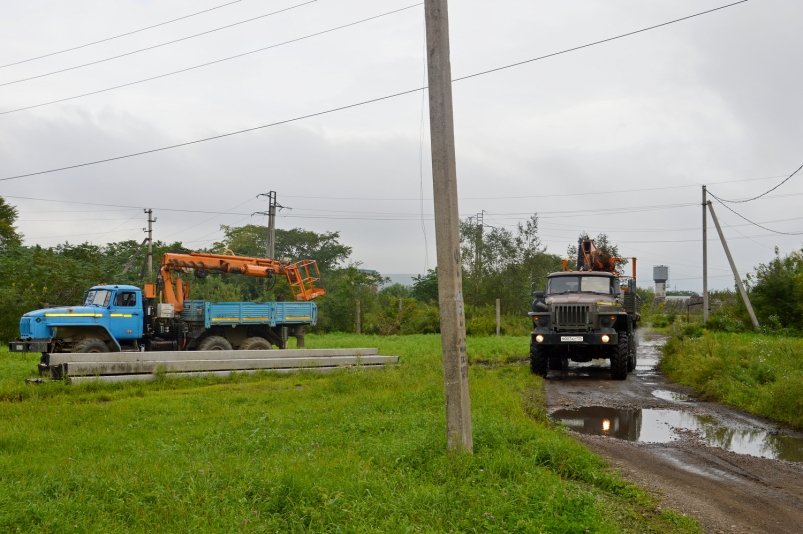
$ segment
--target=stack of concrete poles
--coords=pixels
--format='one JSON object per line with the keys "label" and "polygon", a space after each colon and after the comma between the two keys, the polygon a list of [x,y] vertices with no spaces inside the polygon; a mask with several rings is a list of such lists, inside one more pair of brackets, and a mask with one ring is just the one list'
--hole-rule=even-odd
{"label": "stack of concrete poles", "polygon": [[120,381],[153,380],[158,376],[227,376],[233,373],[253,373],[261,371],[284,372],[313,371],[326,372],[345,367],[356,367],[373,368],[397,364],[400,357],[379,355],[376,348],[349,348],[345,349],[313,349],[201,351],[121,352],[91,353],[61,353],[45,354],[40,369],[45,378],[58,379],[68,379],[72,382],[98,381],[115,382]]}

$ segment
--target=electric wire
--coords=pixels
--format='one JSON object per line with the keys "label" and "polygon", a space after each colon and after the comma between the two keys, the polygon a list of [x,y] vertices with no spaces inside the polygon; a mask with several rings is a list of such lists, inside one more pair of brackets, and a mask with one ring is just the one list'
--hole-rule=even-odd
{"label": "electric wire", "polygon": [[20,83],[86,67],[106,62],[140,53],[191,39],[257,20],[282,13],[308,5],[316,2],[319,0],[307,0],[307,1],[285,8],[244,20],[188,36],[120,54],[102,59],[57,70],[29,77],[2,83],[0,83],[0,87]]}
{"label": "electric wire", "polygon": [[775,234],[786,235],[792,236],[803,235],[803,232],[786,232],[775,230],[768,228],[749,219],[737,212],[732,208],[726,204],[720,199],[715,195],[709,192],[710,195],[720,203],[724,207],[742,219],[753,225]]}
{"label": "electric wire", "polygon": [[128,36],[175,22],[183,20],[229,6],[244,1],[242,0],[234,0],[229,2],[210,8],[159,23],[123,33],[91,42],[52,52],[26,59],[17,61],[4,65],[0,65],[0,69],[29,62],[76,50]]}
{"label": "electric wire", "polygon": [[342,25],[317,32],[238,54],[154,76],[110,87],[76,95],[4,111],[0,111],[0,116],[26,110],[33,109],[115,90],[160,79],[198,69],[287,45],[327,34],[371,21],[417,7],[423,4],[418,3]]}
{"label": "electric wire", "polygon": [[[385,197],[381,198],[373,197],[343,197],[303,195],[283,195],[284,197],[308,200],[325,200],[329,201],[336,200],[369,201],[411,201],[420,202],[422,198]],[[4,195],[5,198],[38,201],[85,205],[104,207],[121,207],[116,205],[59,199],[54,199],[26,196]],[[752,178],[715,182],[717,184],[736,183],[777,178],[778,177]],[[556,196],[595,196],[601,192],[587,192],[562,195]],[[780,222],[787,222],[801,219],[801,217],[790,218],[765,221],[761,224]],[[461,197],[459,201],[472,200],[486,200],[492,198],[488,196],[476,197]],[[781,196],[775,196],[767,198],[787,198],[793,196],[803,195],[803,193],[797,194],[788,194]],[[129,209],[141,209],[143,206],[124,206]],[[649,231],[643,229],[637,230],[630,228],[623,231]],[[680,189],[688,186],[680,185],[674,187]],[[648,191],[653,189],[643,188],[638,191]],[[89,210],[82,210],[77,212],[84,213]],[[553,195],[541,195],[546,198]],[[665,189],[663,186],[655,189]],[[654,231],[664,231],[659,228]],[[325,211],[339,211],[330,209]],[[430,197],[423,200],[432,200]],[[47,213],[53,213],[50,209]],[[527,196],[523,198],[531,198]]]}
{"label": "electric wire", "polygon": [[[569,216],[575,216],[580,213],[590,214],[599,213],[610,213],[614,211],[625,213],[681,208],[696,207],[698,203],[682,203],[680,204],[666,204],[644,205],[637,207],[621,207],[590,209],[567,212],[563,211],[551,211],[539,212],[539,219],[544,212],[544,219],[553,214],[557,214]],[[83,201],[68,201],[25,196],[3,195],[3,198],[83,205],[112,208],[142,210],[143,205],[135,205],[89,202]],[[227,211],[188,209],[168,207],[149,206],[155,211],[220,215],[250,216],[250,213]],[[376,218],[366,217],[359,217],[360,220],[383,220],[387,218],[391,220],[414,220],[420,217],[419,213],[406,213],[366,212],[371,215],[376,215]],[[280,216],[288,218],[317,218],[337,220],[352,218],[346,216],[328,215],[280,214]],[[341,210],[319,210],[328,213],[333,212],[348,215],[363,215],[367,213]],[[529,216],[533,213],[515,212],[500,214],[504,215]],[[432,220],[433,215],[429,213],[428,220]]]}
{"label": "electric wire", "polygon": [[[556,210],[552,211],[536,210],[537,217],[549,220],[559,217],[574,217],[580,214],[609,214],[613,212],[623,214],[695,207],[698,203],[676,203],[672,204],[657,204],[633,206],[619,206],[603,208],[590,208],[567,211]],[[304,212],[310,212],[318,218],[332,217],[345,215],[358,216],[370,219],[371,215],[380,218],[392,217],[399,220],[413,220],[422,216],[421,212],[402,212],[353,210],[339,210],[328,208],[295,208],[295,215],[284,214],[281,216],[302,218],[307,217]],[[11,199],[123,209],[141,210],[144,206],[136,205],[115,204],[13,195],[1,195],[5,198]],[[172,207],[151,207],[155,210],[172,212],[246,216],[251,213],[231,211],[247,203],[243,202],[227,210],[219,211],[185,209]],[[521,217],[530,217],[534,212],[490,212],[486,211],[490,221],[495,221],[496,226],[516,227],[516,224],[506,224],[500,221],[512,220],[520,221]],[[609,231],[625,233],[667,232],[679,232],[699,230],[695,227],[661,228],[605,228]],[[92,210],[48,210],[42,213],[52,214],[57,213],[104,213],[92,208]],[[574,228],[563,225],[551,225],[542,223],[538,226],[546,230],[567,230]],[[803,220],[802,216],[764,221],[760,224],[796,221]],[[728,227],[741,227],[754,225],[750,224],[728,225]],[[432,220],[433,214],[429,212],[427,220]]]}
{"label": "electric wire", "polygon": [[795,170],[795,171],[779,183],[770,189],[761,194],[751,198],[742,200],[728,200],[717,197],[714,197],[722,203],[745,203],[753,201],[763,197],[764,196],[773,191],[785,183],[798,173],[803,168],[803,164]]}
{"label": "electric wire", "polygon": [[[424,90],[426,86],[402,91],[349,104],[252,127],[185,142],[97,160],[40,171],[1,178],[0,181],[6,181],[73,169],[155,153],[233,136],[312,118],[397,98]],[[646,31],[707,14],[747,2],[749,0],[740,0],[740,1],[656,25],[573,48],[532,59],[515,63],[462,77],[452,81],[459,81],[526,64],[531,62],[569,52],[578,50],[624,37],[633,35]]]}
{"label": "electric wire", "polygon": [[676,23],[732,7],[746,2],[749,0],[742,0],[732,3],[662,23],[626,33],[622,34],[559,51],[533,58],[475,73],[454,79],[453,81],[460,81],[519,66],[579,50],[597,45],[632,36],[644,32],[663,27]]}
{"label": "electric wire", "polygon": [[[624,189],[613,191],[608,190],[600,191],[591,191],[568,193],[541,194],[506,196],[496,196],[486,195],[478,197],[460,197],[461,200],[496,200],[529,199],[568,197],[598,196],[611,193],[618,194],[633,192],[640,192],[679,189],[700,187],[703,183],[692,184],[643,188]],[[294,198],[334,200],[386,201],[414,201],[419,202],[421,198],[387,197],[353,197],[331,196],[289,195],[284,195],[285,197]],[[751,181],[759,181],[779,178],[779,176],[727,180],[716,182],[708,182],[713,185],[736,183]],[[784,196],[795,196],[793,194]],[[432,200],[430,197],[425,200]]]}

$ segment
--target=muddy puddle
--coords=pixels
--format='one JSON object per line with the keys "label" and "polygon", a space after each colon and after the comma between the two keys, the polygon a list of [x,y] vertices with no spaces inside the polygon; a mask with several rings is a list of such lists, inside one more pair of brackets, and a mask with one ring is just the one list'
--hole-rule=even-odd
{"label": "muddy puddle", "polygon": [[752,427],[728,426],[712,417],[675,410],[647,409],[624,409],[593,406],[567,410],[559,410],[551,414],[552,419],[579,433],[604,436],[631,441],[647,443],[665,443],[680,439],[684,434],[691,433],[710,446],[719,447],[740,454],[798,462],[803,462],[803,439]]}

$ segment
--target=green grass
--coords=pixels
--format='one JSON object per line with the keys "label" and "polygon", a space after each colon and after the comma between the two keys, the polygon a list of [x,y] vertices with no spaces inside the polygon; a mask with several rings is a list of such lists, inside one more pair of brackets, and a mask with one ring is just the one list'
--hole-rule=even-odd
{"label": "green grass", "polygon": [[692,387],[709,399],[719,401],[749,412],[802,429],[803,423],[803,339],[747,333],[715,333],[707,332],[701,337],[673,337],[666,346],[661,368],[672,380]]}
{"label": "green grass", "polygon": [[382,370],[349,370],[327,375],[312,374],[237,376],[232,379],[169,379],[147,384],[25,384],[23,379],[35,372],[36,358],[1,352],[0,360],[0,531],[5,532],[278,532],[699,532],[697,525],[683,515],[660,509],[648,494],[622,481],[597,457],[545,420],[541,380],[530,374],[522,360],[527,350],[527,337],[469,339],[470,381],[474,433],[474,455],[447,454],[439,336],[378,337],[341,335],[309,336],[307,347],[373,346],[402,358],[400,366]]}

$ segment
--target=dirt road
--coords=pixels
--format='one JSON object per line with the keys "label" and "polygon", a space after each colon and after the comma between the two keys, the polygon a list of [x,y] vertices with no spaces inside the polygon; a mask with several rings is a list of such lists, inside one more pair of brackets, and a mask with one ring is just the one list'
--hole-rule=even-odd
{"label": "dirt road", "polygon": [[665,506],[681,511],[697,519],[707,532],[746,532],[803,533],[803,434],[713,403],[696,400],[684,388],[669,383],[656,369],[660,354],[661,338],[641,339],[638,366],[625,382],[612,380],[605,363],[595,366],[572,364],[568,372],[551,371],[546,386],[548,410],[552,418],[563,422],[588,446],[606,458],[626,478],[655,493]]}

